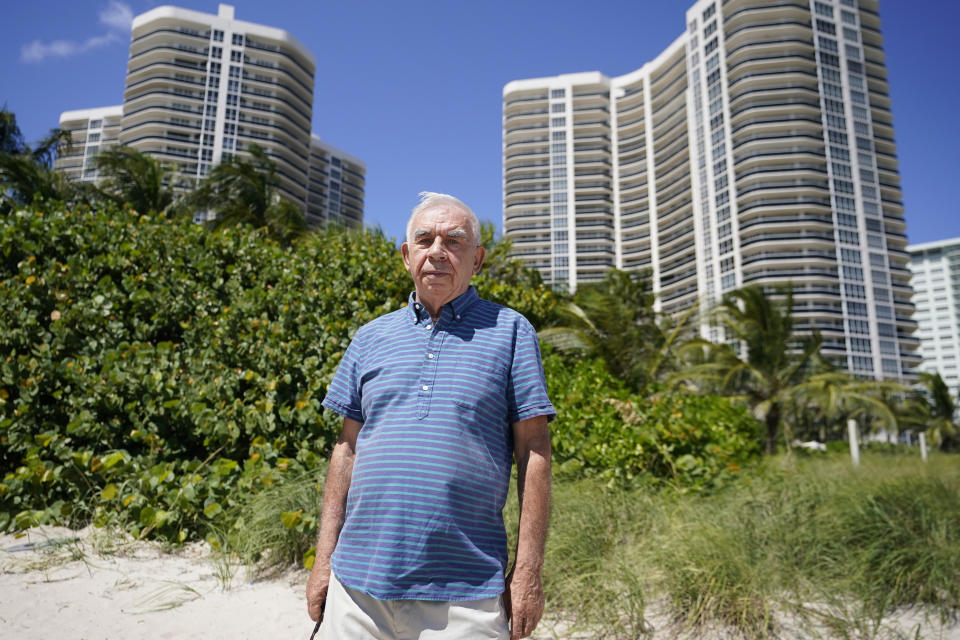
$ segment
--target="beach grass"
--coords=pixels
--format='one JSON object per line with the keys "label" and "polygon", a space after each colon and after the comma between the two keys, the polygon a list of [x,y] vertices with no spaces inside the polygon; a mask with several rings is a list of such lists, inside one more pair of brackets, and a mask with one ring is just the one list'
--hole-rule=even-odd
{"label": "beach grass", "polygon": [[[544,571],[548,619],[562,623],[565,638],[580,632],[591,638],[695,637],[720,628],[727,637],[752,639],[786,637],[825,638],[914,638],[889,623],[905,610],[938,626],[956,623],[960,614],[960,456],[934,454],[926,464],[916,455],[866,451],[857,468],[841,453],[769,457],[721,489],[706,493],[668,489],[627,491],[613,488],[596,479],[556,482]],[[319,513],[323,474],[294,478],[250,499],[238,509],[234,527],[218,534],[222,551],[250,566],[256,574],[301,562],[314,542],[315,528],[308,527],[311,516],[303,516],[303,527],[289,526],[292,512]],[[508,532],[516,531],[517,507],[513,497],[504,512]]]}

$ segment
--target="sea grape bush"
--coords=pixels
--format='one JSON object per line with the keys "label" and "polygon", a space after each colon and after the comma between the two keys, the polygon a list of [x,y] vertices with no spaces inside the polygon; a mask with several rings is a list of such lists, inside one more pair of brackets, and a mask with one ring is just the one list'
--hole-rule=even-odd
{"label": "sea grape bush", "polygon": [[[211,232],[187,220],[152,218],[113,206],[100,209],[27,208],[0,218],[0,531],[46,523],[119,522],[133,534],[178,542],[205,536],[211,525],[222,528],[244,500],[292,477],[320,470],[339,431],[340,420],[319,405],[350,338],[360,325],[405,303],[411,287],[392,240],[377,231],[322,230],[285,248],[246,226]],[[553,426],[558,467],[562,473],[602,476],[631,486],[653,478],[694,486],[713,482],[752,454],[752,439],[742,435],[754,426],[742,411],[716,398],[666,397],[655,402],[630,397],[596,360],[570,363],[548,354],[545,363],[551,393],[560,415]],[[475,281],[481,296],[514,307],[539,326],[551,317],[558,297],[544,286],[514,287],[482,273]]]}
{"label": "sea grape bush", "polygon": [[623,383],[611,375],[602,360],[584,359],[570,362],[553,352],[544,356],[544,366],[551,397],[559,412],[552,425],[554,456],[560,476],[596,476],[619,488],[668,483],[685,489],[709,489],[723,483],[759,454],[759,425],[744,407],[720,396],[693,396],[662,391],[647,397],[632,394]]}
{"label": "sea grape bush", "polygon": [[0,529],[54,520],[69,522],[96,517],[119,516],[137,534],[148,532],[177,541],[202,534],[205,522],[233,504],[239,492],[255,491],[280,479],[288,471],[314,468],[339,429],[338,420],[322,411],[319,401],[356,326],[404,303],[410,287],[390,240],[375,232],[322,231],[289,250],[246,228],[213,233],[187,221],[149,218],[115,208],[98,211],[18,211],[0,222]]}

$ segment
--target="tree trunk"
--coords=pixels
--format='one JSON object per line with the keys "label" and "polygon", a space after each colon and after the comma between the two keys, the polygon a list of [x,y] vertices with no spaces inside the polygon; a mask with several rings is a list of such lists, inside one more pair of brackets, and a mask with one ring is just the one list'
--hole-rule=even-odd
{"label": "tree trunk", "polygon": [[780,419],[780,408],[778,404],[773,404],[770,408],[765,418],[766,434],[766,440],[765,447],[767,455],[774,454],[777,436]]}

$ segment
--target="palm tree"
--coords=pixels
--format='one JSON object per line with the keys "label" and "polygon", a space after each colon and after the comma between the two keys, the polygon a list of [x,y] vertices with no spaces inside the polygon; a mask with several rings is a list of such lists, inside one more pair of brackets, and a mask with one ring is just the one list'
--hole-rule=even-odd
{"label": "palm tree", "polygon": [[21,131],[16,121],[15,115],[4,106],[0,111],[0,153],[18,155],[26,152],[28,148],[26,144]]}
{"label": "palm tree", "polygon": [[580,285],[572,300],[560,305],[559,312],[566,324],[541,330],[539,334],[544,341],[563,352],[588,353],[603,358],[611,372],[626,382],[636,391],[641,392],[658,377],[664,366],[669,362],[671,349],[688,329],[688,321],[693,310],[689,310],[675,321],[666,319],[659,322],[653,307],[655,297],[651,288],[649,274],[632,274],[615,269],[606,272],[603,282]]}
{"label": "palm tree", "polygon": [[921,372],[918,377],[923,389],[918,390],[914,404],[919,422],[918,427],[925,429],[930,436],[931,443],[944,451],[952,451],[960,449],[960,430],[955,419],[956,415],[957,405],[948,388],[939,373],[931,373]]}
{"label": "palm tree", "polygon": [[277,166],[258,145],[252,145],[248,148],[250,157],[236,157],[225,160],[213,168],[191,197],[191,203],[213,215],[211,226],[215,229],[244,224],[251,225],[256,228],[266,228],[270,236],[286,244],[307,232],[307,227],[303,212],[296,204],[280,195],[275,178]]}
{"label": "palm tree", "polygon": [[117,146],[103,151],[97,155],[95,161],[102,178],[99,185],[100,191],[110,199],[119,204],[128,203],[136,212],[167,214],[174,202],[174,193],[170,186],[171,178],[168,168],[152,157],[130,147],[124,146]]}
{"label": "palm tree", "polygon": [[85,193],[61,174],[51,169],[59,147],[70,148],[71,137],[69,132],[55,128],[33,148],[24,143],[13,114],[4,110],[0,115],[2,123],[2,141],[3,149],[0,153],[0,213],[5,213],[17,207],[27,205],[37,200],[54,200],[67,201]]}
{"label": "palm tree", "polygon": [[673,377],[677,381],[709,385],[711,389],[743,398],[754,414],[765,425],[765,447],[768,454],[774,452],[778,434],[783,431],[789,448],[789,434],[783,430],[785,410],[797,392],[797,387],[808,379],[817,362],[816,356],[821,341],[818,334],[805,339],[794,334],[792,315],[792,291],[788,289],[783,299],[768,298],[760,287],[750,286],[728,293],[715,311],[717,319],[733,342],[719,345],[702,340],[692,341],[684,349],[695,354],[698,360]]}
{"label": "palm tree", "polygon": [[[820,424],[820,441],[826,440],[828,425],[843,425],[847,419],[861,418],[868,422],[878,421],[892,431],[898,430],[900,421],[896,413],[890,404],[890,399],[900,397],[909,392],[907,388],[895,382],[857,379],[842,371],[826,371],[813,374],[806,380],[793,387],[793,398],[797,406],[812,410]],[[832,431],[842,433],[842,427]]]}

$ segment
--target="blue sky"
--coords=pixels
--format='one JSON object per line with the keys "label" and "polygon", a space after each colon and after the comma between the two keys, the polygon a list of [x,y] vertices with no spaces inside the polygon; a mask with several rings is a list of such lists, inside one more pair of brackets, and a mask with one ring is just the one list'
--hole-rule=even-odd
{"label": "blue sky", "polygon": [[[503,85],[511,80],[593,70],[612,76],[635,70],[664,50],[684,29],[685,11],[693,2],[673,0],[480,0],[438,0],[319,2],[315,0],[235,1],[236,18],[286,29],[313,51],[318,60],[312,129],[326,141],[365,160],[367,164],[366,222],[399,239],[407,216],[421,190],[449,192],[465,200],[482,218],[501,223],[501,98]],[[956,26],[960,21],[960,4],[951,0],[881,0],[880,6],[909,239],[912,244],[960,236],[960,210],[955,186],[960,180],[960,117],[960,57]],[[164,3],[141,0],[86,0],[79,2],[32,0],[5,3],[3,37],[0,41],[0,101],[15,113],[28,140],[36,140],[57,124],[61,111],[121,104],[129,35],[128,18]],[[216,14],[215,1],[185,0],[176,5]]]}

